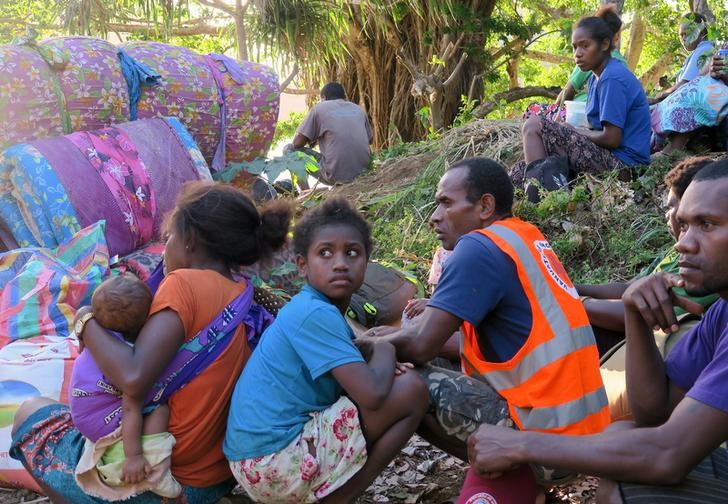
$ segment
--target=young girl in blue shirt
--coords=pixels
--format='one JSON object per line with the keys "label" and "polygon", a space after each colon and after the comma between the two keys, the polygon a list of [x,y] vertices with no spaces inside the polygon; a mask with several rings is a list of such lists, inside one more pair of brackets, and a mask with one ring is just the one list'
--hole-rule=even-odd
{"label": "young girl in blue shirt", "polygon": [[627,67],[612,57],[614,17],[619,18],[611,6],[603,6],[595,16],[586,17],[579,20],[572,34],[572,43],[575,62],[582,71],[593,71],[588,83],[588,95],[586,109],[589,129],[577,128],[538,117],[531,117],[524,123],[522,131],[525,161],[518,163],[512,167],[510,174],[515,186],[523,186],[526,172],[537,167],[537,163],[549,156],[566,156],[572,176],[584,172],[595,174],[611,171],[617,171],[629,178],[631,165],[649,164],[651,127],[649,107],[645,93],[639,81]]}
{"label": "young girl in blue shirt", "polygon": [[330,199],[309,212],[294,229],[293,245],[298,267],[308,284],[280,311],[276,320],[266,331],[237,383],[232,399],[223,449],[235,477],[251,498],[258,502],[350,502],[362,493],[395,456],[416,430],[428,406],[427,387],[418,374],[396,364],[394,347],[388,342],[369,339],[358,347],[344,316],[352,294],[362,283],[372,246],[369,225],[344,199]]}

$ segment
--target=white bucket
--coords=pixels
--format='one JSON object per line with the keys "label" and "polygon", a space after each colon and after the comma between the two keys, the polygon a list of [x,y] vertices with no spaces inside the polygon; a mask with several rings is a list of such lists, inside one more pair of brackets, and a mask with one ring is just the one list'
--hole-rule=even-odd
{"label": "white bucket", "polygon": [[566,117],[565,119],[566,123],[578,128],[588,128],[589,126],[586,114],[586,102],[572,101],[566,100],[564,103],[566,110]]}

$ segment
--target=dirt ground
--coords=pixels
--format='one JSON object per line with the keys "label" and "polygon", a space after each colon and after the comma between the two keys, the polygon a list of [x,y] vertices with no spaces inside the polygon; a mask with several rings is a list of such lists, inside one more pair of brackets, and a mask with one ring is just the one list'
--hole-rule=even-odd
{"label": "dirt ground", "polygon": [[[456,500],[465,471],[465,464],[441,451],[415,435],[399,455],[358,501],[359,504],[389,503],[406,504],[449,504]],[[583,478],[567,486],[552,489],[547,492],[547,504],[590,504],[594,502],[594,493],[597,483],[595,478]],[[0,504],[39,503],[48,502],[47,498],[26,490],[16,490],[0,488]],[[219,504],[248,504],[252,502],[245,497],[234,494],[221,500]]]}

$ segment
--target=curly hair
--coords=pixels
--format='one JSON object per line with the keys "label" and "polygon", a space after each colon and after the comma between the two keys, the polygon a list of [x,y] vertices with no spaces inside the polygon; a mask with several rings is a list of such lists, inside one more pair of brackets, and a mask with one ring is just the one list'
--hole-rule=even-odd
{"label": "curly hair", "polygon": [[193,182],[185,185],[182,192],[178,198],[174,209],[167,219],[166,224],[167,229],[173,228],[184,236],[192,235],[198,245],[202,246],[210,256],[225,263],[230,268],[252,264],[261,259],[269,256],[285,243],[292,215],[292,204],[286,200],[274,200],[262,206],[260,213],[252,200],[241,191],[229,185],[206,182]]}
{"label": "curly hair", "polygon": [[728,159],[722,159],[708,164],[698,171],[692,180],[695,182],[724,179],[722,178],[728,178]]}
{"label": "curly hair", "polygon": [[373,245],[371,235],[371,229],[369,224],[361,214],[345,199],[338,197],[334,197],[327,200],[307,212],[294,228],[293,235],[293,245],[294,253],[305,257],[317,231],[322,228],[331,225],[345,225],[350,226],[357,230],[361,237],[367,259],[370,257]]}
{"label": "curly hair", "polygon": [[678,198],[682,198],[685,191],[695,175],[705,166],[713,162],[713,159],[703,156],[696,156],[685,159],[673,167],[664,177],[664,182],[668,189],[674,191]]}
{"label": "curly hair", "polygon": [[485,194],[492,194],[495,201],[495,212],[501,217],[511,216],[514,196],[514,188],[505,168],[494,160],[483,157],[472,157],[460,160],[447,167],[447,171],[459,168],[467,168],[468,174],[465,183],[467,190],[466,196],[468,201],[472,203],[477,201]]}
{"label": "curly hair", "polygon": [[96,288],[92,296],[92,307],[95,318],[103,328],[122,333],[127,340],[133,342],[146,321],[153,298],[150,288],[141,280],[129,272],[121,275],[107,279]]}
{"label": "curly hair", "polygon": [[346,99],[346,95],[345,91],[343,87],[340,83],[336,82],[330,82],[322,87],[320,94],[325,100]]}

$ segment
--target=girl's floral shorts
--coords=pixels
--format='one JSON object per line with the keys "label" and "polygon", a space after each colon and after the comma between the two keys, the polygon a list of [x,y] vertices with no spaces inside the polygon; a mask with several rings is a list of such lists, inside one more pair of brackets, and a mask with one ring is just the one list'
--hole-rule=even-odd
{"label": "girl's floral shorts", "polygon": [[367,458],[366,441],[359,420],[357,407],[347,397],[343,397],[324,411],[310,413],[311,418],[305,425],[302,433],[281,451],[266,456],[229,462],[231,469],[237,481],[255,502],[310,503],[319,501],[347,482],[362,468]]}

